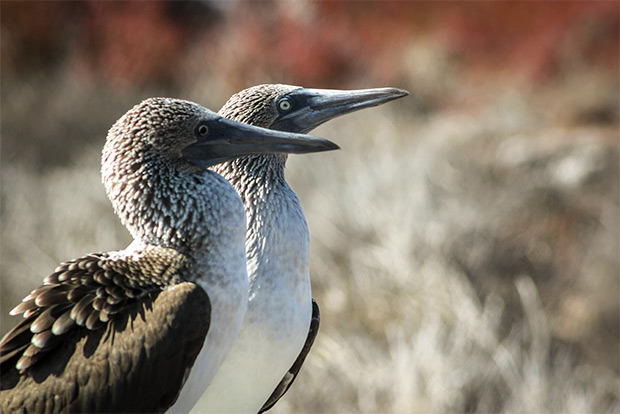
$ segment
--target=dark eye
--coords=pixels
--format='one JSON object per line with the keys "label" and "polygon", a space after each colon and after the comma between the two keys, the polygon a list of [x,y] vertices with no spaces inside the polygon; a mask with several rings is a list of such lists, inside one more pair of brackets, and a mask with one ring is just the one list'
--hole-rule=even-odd
{"label": "dark eye", "polygon": [[292,106],[289,100],[287,99],[282,99],[278,104],[279,109],[283,111],[288,111],[291,107]]}
{"label": "dark eye", "polygon": [[209,128],[204,124],[202,124],[198,126],[196,130],[199,135],[201,136],[205,136],[208,134],[209,130]]}

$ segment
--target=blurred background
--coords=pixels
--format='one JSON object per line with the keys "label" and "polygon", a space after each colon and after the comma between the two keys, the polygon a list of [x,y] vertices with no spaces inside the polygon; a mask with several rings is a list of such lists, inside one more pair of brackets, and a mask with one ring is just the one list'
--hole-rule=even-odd
{"label": "blurred background", "polygon": [[619,2],[322,2],[312,1],[226,2],[129,2],[0,2],[1,17],[1,263],[1,335],[19,321],[7,312],[61,262],[90,252],[122,249],[132,240],[113,212],[99,178],[100,153],[109,126],[133,105],[150,96],[168,96],[194,100],[216,111],[236,91],[261,83],[285,83],[309,87],[346,89],[390,86],[408,89],[412,96],[329,122],[313,133],[338,142],[342,151],[289,158],[287,176],[303,203],[311,233],[311,276],[322,319],[318,339],[297,381],[272,412],[390,412],[620,412],[619,93]]}

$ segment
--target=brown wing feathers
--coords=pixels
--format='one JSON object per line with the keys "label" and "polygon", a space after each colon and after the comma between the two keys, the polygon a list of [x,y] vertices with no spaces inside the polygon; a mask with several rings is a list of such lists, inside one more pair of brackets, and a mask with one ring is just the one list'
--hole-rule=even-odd
{"label": "brown wing feathers", "polygon": [[[0,365],[3,372],[17,359],[15,366],[21,372],[32,366],[47,352],[59,344],[65,335],[77,326],[85,327],[89,330],[95,330],[103,326],[130,301],[137,299],[172,282],[169,267],[162,264],[157,268],[156,260],[131,261],[127,260],[113,260],[105,253],[88,255],[62,264],[50,275],[44,279],[44,285],[34,290],[18,305],[11,311],[12,316],[22,313],[25,319],[4,337],[0,343]],[[148,279],[144,275],[153,270],[161,270],[150,274],[158,277]]]}
{"label": "brown wing feathers", "polygon": [[0,341],[1,382],[0,411],[47,412],[162,412],[174,403],[186,377],[187,370],[191,367],[204,342],[210,323],[210,303],[206,292],[195,284],[181,281],[179,275],[191,264],[187,258],[169,249],[155,248],[129,258],[112,258],[107,254],[93,254],[63,264],[13,310],[12,314],[23,313],[25,319]]}

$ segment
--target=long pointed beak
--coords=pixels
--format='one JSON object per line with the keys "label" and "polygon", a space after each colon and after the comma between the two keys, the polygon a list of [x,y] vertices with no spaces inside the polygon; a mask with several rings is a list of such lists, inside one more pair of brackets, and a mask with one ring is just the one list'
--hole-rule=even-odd
{"label": "long pointed beak", "polygon": [[199,138],[197,142],[186,147],[182,151],[182,156],[190,162],[198,166],[205,168],[243,156],[255,154],[274,153],[283,153],[302,154],[340,149],[338,145],[325,139],[297,133],[276,131],[249,125],[217,116],[217,118],[210,121],[206,124],[209,131],[205,137]]}
{"label": "long pointed beak", "polygon": [[337,90],[300,88],[291,92],[287,96],[291,103],[291,112],[280,117],[270,128],[278,130],[302,133],[306,133],[327,121],[336,117],[362,109],[379,105],[409,95],[408,91],[396,88],[381,88],[354,90]]}

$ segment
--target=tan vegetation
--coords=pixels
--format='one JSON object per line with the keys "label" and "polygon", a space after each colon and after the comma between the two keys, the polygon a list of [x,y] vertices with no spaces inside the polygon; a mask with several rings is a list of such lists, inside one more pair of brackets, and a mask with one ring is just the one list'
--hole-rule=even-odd
{"label": "tan vegetation", "polygon": [[[3,19],[3,62],[1,98],[2,156],[1,175],[1,332],[18,323],[7,312],[61,262],[90,252],[122,249],[132,240],[114,215],[99,178],[100,153],[107,128],[128,108],[146,96],[169,95],[196,100],[215,110],[236,90],[256,83],[276,81],[313,87],[363,88],[387,85],[409,88],[413,96],[330,122],[313,133],[337,141],[343,151],[290,158],[287,175],[304,206],[311,233],[311,272],[314,296],[322,309],[320,334],[298,380],[273,412],[618,412],[620,395],[620,245],[618,91],[617,63],[596,49],[618,40],[618,22],[593,8],[579,21],[579,10],[565,13],[578,23],[564,26],[554,57],[554,69],[534,64],[527,73],[503,66],[486,55],[482,63],[473,64],[466,37],[459,37],[461,52],[430,28],[438,12],[428,5],[420,10],[432,17],[411,37],[404,24],[390,32],[401,43],[368,39],[368,48],[392,44],[391,64],[359,58],[373,68],[368,74],[341,64],[351,57],[345,46],[336,53],[335,67],[346,80],[339,81],[328,69],[311,84],[275,64],[271,76],[266,61],[257,62],[257,72],[246,66],[229,76],[227,70],[237,61],[221,49],[203,54],[199,44],[185,46],[184,81],[152,80],[134,88],[109,86],[115,83],[80,61],[80,47],[49,67],[36,62],[25,74],[11,66],[25,62],[18,32]],[[252,25],[272,21],[258,13],[241,32],[233,30],[234,18],[251,14],[243,4],[221,12],[220,29],[249,54]],[[311,6],[310,13],[278,9],[290,21],[314,19],[324,27],[348,14],[343,5]],[[553,38],[552,27],[541,31],[548,37],[528,35],[526,43],[511,39],[510,47],[531,49],[542,39]],[[333,37],[319,41],[326,49],[306,51],[311,57],[329,55]],[[403,10],[399,23],[411,17],[414,27],[424,18]],[[487,12],[505,13],[508,5],[488,6]],[[342,20],[345,35],[352,21]],[[464,22],[444,30],[461,30]],[[206,64],[210,58],[221,58],[217,64]],[[117,50],[107,45],[106,54]]]}

